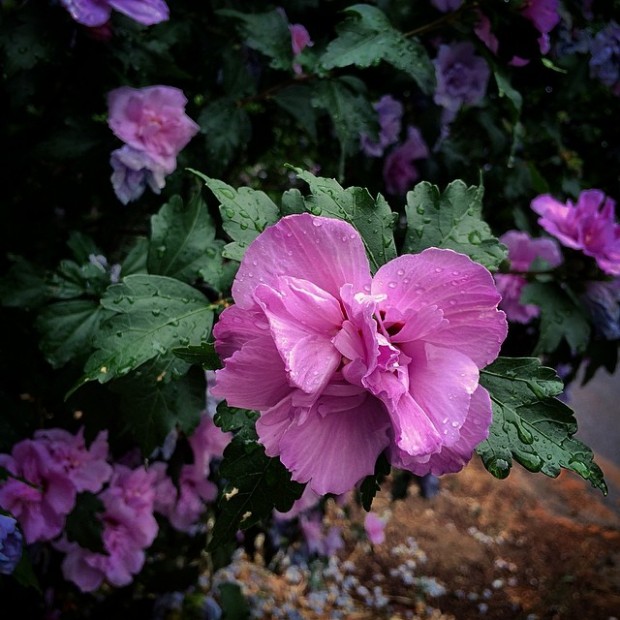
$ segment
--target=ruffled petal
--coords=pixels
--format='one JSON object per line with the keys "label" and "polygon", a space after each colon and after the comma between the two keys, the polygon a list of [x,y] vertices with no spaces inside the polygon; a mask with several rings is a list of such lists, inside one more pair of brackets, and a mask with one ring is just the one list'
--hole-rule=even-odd
{"label": "ruffled petal", "polygon": [[354,396],[349,400],[353,408],[345,409],[345,398],[339,398],[339,411],[331,411],[328,401],[319,401],[307,417],[304,423],[291,425],[283,435],[280,444],[280,460],[292,473],[293,479],[299,482],[308,482],[313,491],[320,495],[329,493],[340,494],[350,490],[364,477],[373,473],[378,456],[389,444],[388,433],[389,421],[381,402],[367,395],[360,405],[359,398]]}
{"label": "ruffled petal", "polygon": [[226,360],[225,368],[215,371],[215,384],[211,391],[212,395],[218,398],[225,398],[230,406],[251,409],[263,410],[272,407],[278,403],[292,391],[288,383],[283,362],[273,342],[268,338],[264,338],[249,343]]}
{"label": "ruffled petal", "polygon": [[216,351],[221,359],[225,360],[231,356],[248,342],[269,335],[269,324],[261,309],[242,309],[234,304],[223,311],[213,329]]}
{"label": "ruffled petal", "polygon": [[[408,311],[419,312],[429,306],[434,306],[441,311],[446,322],[441,322],[433,332],[421,334],[422,340],[458,351],[468,356],[481,368],[496,358],[507,332],[507,325],[504,313],[497,310],[500,297],[489,270],[464,255],[447,249],[429,248],[416,255],[403,255],[382,266],[375,275],[372,285],[372,295],[385,294],[387,299],[379,304],[379,308],[396,307],[405,317]],[[404,331],[408,338],[415,339],[415,334]]]}
{"label": "ruffled petal", "polygon": [[287,216],[267,229],[251,243],[246,251],[231,291],[236,303],[243,308],[250,308],[253,304],[253,293],[258,284],[262,283],[278,291],[278,277],[285,276],[307,280],[337,299],[341,285],[350,282],[355,290],[361,291],[370,285],[370,273],[368,261],[360,235],[351,225],[343,221],[304,214]]}

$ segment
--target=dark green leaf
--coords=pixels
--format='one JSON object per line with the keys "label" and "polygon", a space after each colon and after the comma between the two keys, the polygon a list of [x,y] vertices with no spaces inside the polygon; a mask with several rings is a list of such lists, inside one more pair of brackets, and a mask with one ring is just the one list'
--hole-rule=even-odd
{"label": "dark green leaf", "polygon": [[218,14],[239,20],[238,30],[246,45],[251,48],[260,52],[270,59],[270,66],[276,69],[292,70],[292,55],[291,36],[286,18],[281,11],[275,10],[263,13],[240,12],[232,10],[219,10]]}
{"label": "dark green leaf", "polygon": [[172,350],[173,354],[191,364],[201,365],[206,370],[215,370],[223,367],[215,349],[214,344],[209,342],[204,342],[198,345],[176,348]]}
{"label": "dark green leaf", "polygon": [[448,248],[467,255],[474,260],[493,270],[498,268],[507,255],[505,247],[493,236],[489,227],[481,217],[482,207],[483,187],[467,186],[462,181],[458,180],[449,184],[442,194],[437,187],[427,182],[418,183],[407,195],[406,213],[407,217],[407,230],[403,251],[407,253],[418,253],[429,247]]}
{"label": "dark green leaf", "polygon": [[533,282],[525,286],[520,301],[525,304],[533,304],[539,307],[541,312],[540,317],[539,339],[533,354],[554,352],[564,338],[574,352],[583,352],[588,344],[590,333],[590,325],[583,309],[569,292],[558,283],[552,282]]}
{"label": "dark green leaf", "polygon": [[31,587],[40,593],[41,593],[41,588],[37,577],[33,569],[32,563],[27,553],[22,553],[21,559],[12,574],[12,576],[22,587]]}
{"label": "dark green leaf", "polygon": [[147,263],[149,273],[168,276],[192,284],[201,276],[218,291],[222,284],[223,271],[221,254],[224,242],[215,239],[215,227],[209,214],[206,205],[200,196],[195,196],[185,207],[180,196],[175,196],[151,218],[152,231]]}
{"label": "dark green leaf", "polygon": [[51,295],[44,273],[38,269],[32,264],[21,257],[10,257],[13,262],[8,273],[0,282],[0,301],[4,306],[34,309],[46,303]]}
{"label": "dark green leaf", "polygon": [[98,496],[89,492],[78,493],[75,506],[72,511],[67,517],[66,521],[65,530],[69,541],[78,543],[82,547],[96,553],[105,553],[102,539],[103,529],[103,523],[98,516],[104,512],[104,504]]}
{"label": "dark green leaf", "polygon": [[124,276],[141,273],[147,273],[147,259],[150,242],[146,237],[138,237],[129,250],[125,258],[121,263],[121,274]]}
{"label": "dark green leaf", "polygon": [[258,437],[254,431],[255,423],[258,417],[258,413],[256,412],[228,406],[224,400],[218,404],[216,413],[214,417],[214,423],[224,432],[245,430],[243,436],[246,438],[255,439]]}
{"label": "dark green leaf", "polygon": [[283,109],[290,114],[315,142],[317,140],[316,119],[317,114],[315,109],[312,105],[312,97],[313,89],[305,85],[293,85],[279,91],[274,97],[274,101]]}
{"label": "dark green leaf", "polygon": [[493,421],[488,438],[476,448],[486,468],[496,477],[503,478],[509,474],[513,458],[528,470],[542,473],[551,477],[557,477],[562,468],[572,470],[606,494],[607,490],[601,470],[593,460],[593,451],[573,436],[578,428],[571,409],[554,397],[563,391],[563,384],[552,369],[541,366],[538,358],[499,358],[494,363],[481,371],[481,385],[489,391],[493,406]]}
{"label": "dark green leaf", "polygon": [[393,231],[396,215],[382,196],[378,195],[375,201],[365,188],[353,187],[345,189],[335,180],[315,176],[308,172],[297,168],[293,168],[299,177],[309,183],[311,195],[305,198],[305,210],[313,214],[344,220],[353,225],[359,232],[365,245],[373,271],[396,256],[396,251]]}
{"label": "dark green leaf", "polygon": [[228,165],[251,138],[252,128],[248,114],[244,109],[237,106],[236,101],[230,98],[222,98],[214,101],[204,108],[197,119],[202,131],[206,136],[206,147],[209,169],[215,174],[222,174]]}
{"label": "dark green leaf", "polygon": [[405,72],[415,80],[422,91],[430,95],[435,85],[435,70],[422,44],[416,39],[408,38],[401,32],[393,28],[385,14],[378,8],[360,3],[344,10],[350,16],[337,29],[338,37],[329,44],[321,59],[321,63],[325,69],[354,66],[363,68],[378,65],[382,60]]}
{"label": "dark green leaf", "polygon": [[35,325],[41,336],[40,347],[48,362],[55,368],[61,367],[73,359],[83,359],[91,352],[93,341],[98,333],[101,322],[111,314],[94,301],[83,299],[58,302],[48,305],[42,310],[37,319]]}
{"label": "dark green leaf", "polygon": [[225,246],[224,256],[236,260],[240,260],[248,244],[254,239],[268,226],[276,222],[279,218],[279,210],[275,203],[263,192],[246,187],[235,189],[220,180],[212,179],[201,173],[194,170],[189,170],[202,179],[220,202],[220,210],[224,229],[236,243]]}
{"label": "dark green leaf", "polygon": [[167,353],[178,346],[197,345],[209,339],[213,318],[213,311],[203,294],[183,282],[162,276],[136,274],[125,277],[121,283],[110,287],[101,301],[103,307],[116,313],[103,323],[95,342],[96,350],[86,363],[85,374],[78,386],[87,381],[96,380],[103,383],[128,373],[149,360]]}
{"label": "dark green leaf", "polygon": [[73,231],[70,235],[66,245],[72,250],[74,259],[78,264],[88,263],[91,255],[100,255],[101,252],[95,243],[93,239],[77,231]]}
{"label": "dark green leaf", "polygon": [[230,582],[227,582],[217,585],[223,616],[223,620],[247,620],[250,616],[250,608],[239,584]]}
{"label": "dark green leaf", "polygon": [[212,532],[212,538],[208,548],[213,549],[233,538],[239,529],[246,529],[262,520],[271,516],[274,509],[284,512],[290,510],[295,500],[301,496],[304,486],[291,481],[291,475],[277,458],[270,458],[265,455],[264,448],[255,441],[248,441],[237,434],[226,448],[219,472],[221,477],[227,482],[219,502],[219,513]]}
{"label": "dark green leaf", "polygon": [[56,272],[52,277],[50,283],[51,294],[58,299],[73,299],[84,295],[100,297],[111,283],[110,274],[103,265],[88,262],[82,265],[70,260],[62,260]]}
{"label": "dark green leaf", "polygon": [[381,488],[381,485],[385,478],[391,472],[391,466],[383,452],[376,461],[374,474],[365,477],[360,486],[359,491],[360,499],[363,507],[366,511],[370,511],[374,497]]}

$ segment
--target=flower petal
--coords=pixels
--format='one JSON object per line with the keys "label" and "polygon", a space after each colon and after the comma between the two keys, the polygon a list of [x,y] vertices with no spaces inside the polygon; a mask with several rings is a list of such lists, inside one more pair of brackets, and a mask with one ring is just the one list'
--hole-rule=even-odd
{"label": "flower petal", "polygon": [[287,216],[267,229],[253,241],[247,249],[234,282],[232,290],[235,301],[241,308],[250,308],[253,304],[253,293],[258,284],[263,283],[277,291],[279,276],[290,276],[311,282],[337,299],[341,285],[351,282],[355,290],[361,291],[370,284],[370,271],[362,240],[357,231],[349,224],[343,221],[304,214]]}
{"label": "flower petal", "polygon": [[500,297],[489,270],[464,255],[447,249],[429,248],[416,255],[403,255],[382,266],[375,275],[372,285],[372,295],[385,294],[387,299],[379,305],[386,308],[395,307],[405,316],[410,309],[418,313],[428,306],[435,306],[442,311],[447,322],[442,322],[434,332],[423,334],[422,339],[428,342],[456,350],[468,356],[481,368],[496,358],[507,332],[507,325],[504,313],[497,310]]}

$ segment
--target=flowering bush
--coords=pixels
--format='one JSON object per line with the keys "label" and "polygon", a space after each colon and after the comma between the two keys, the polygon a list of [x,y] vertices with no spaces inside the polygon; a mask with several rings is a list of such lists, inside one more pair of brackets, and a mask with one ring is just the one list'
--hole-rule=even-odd
{"label": "flowering bush", "polygon": [[80,611],[86,617],[157,608],[168,593],[204,588],[201,613],[217,617],[230,602],[212,578],[240,544],[250,548],[259,533],[276,545],[301,535],[307,555],[331,555],[343,544],[338,527],[326,528],[320,518],[327,495],[351,496],[368,511],[364,536],[381,545],[385,521],[369,510],[386,477],[417,480],[428,496],[438,490],[435,476],[458,471],[475,457],[497,478],[507,477],[514,463],[552,477],[569,468],[605,493],[605,482],[591,450],[576,437],[571,407],[558,399],[566,385],[616,368],[620,323],[620,226],[617,219],[619,140],[615,112],[619,96],[618,5],[568,0],[457,0],[349,2],[315,0],[174,2],[155,0],[15,3],[1,2],[3,204],[10,226],[0,227],[3,251],[0,283],[2,360],[0,458],[0,571],[13,585],[10,598],[32,617]]}

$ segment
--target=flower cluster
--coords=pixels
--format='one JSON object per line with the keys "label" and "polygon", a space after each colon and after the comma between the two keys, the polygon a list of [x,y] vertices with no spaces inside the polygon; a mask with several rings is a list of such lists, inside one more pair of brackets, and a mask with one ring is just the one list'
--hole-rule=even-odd
{"label": "flower cluster", "polygon": [[575,205],[570,199],[564,204],[547,194],[539,196],[532,201],[531,208],[540,216],[538,222],[542,228],[555,237],[565,246],[580,251],[594,259],[601,270],[607,274],[616,276],[620,275],[620,225],[615,222],[615,201],[599,190],[582,190]]}
{"label": "flower cluster", "polygon": [[[24,533],[25,542],[53,541],[54,547],[65,554],[62,567],[65,578],[73,582],[83,591],[94,591],[105,581],[117,586],[127,585],[142,568],[145,558],[145,549],[151,545],[159,529],[155,513],[167,517],[173,528],[193,534],[207,503],[217,496],[217,486],[208,480],[210,460],[220,457],[230,437],[218,429],[208,415],[203,415],[201,422],[189,438],[194,462],[183,466],[177,487],[167,474],[165,461],[156,461],[147,468],[139,465],[132,467],[121,462],[109,463],[107,433],[103,430],[87,448],[82,428],[74,435],[62,429],[37,430],[33,439],[16,443],[10,455],[0,455],[0,465],[8,470],[10,476],[0,483],[0,507],[13,515]],[[101,516],[103,553],[98,553],[69,540],[64,532],[66,518],[75,506],[78,493],[85,492],[96,493],[105,508]]]}
{"label": "flower cluster", "polygon": [[90,27],[98,27],[104,25],[109,20],[113,9],[144,25],[152,25],[169,19],[169,8],[164,0],[61,0],[62,4],[74,19],[80,24]]}
{"label": "flower cluster", "polygon": [[176,159],[178,154],[199,130],[198,125],[185,114],[186,97],[178,88],[159,85],[137,89],[123,86],[108,93],[108,124],[116,136],[124,141],[125,145],[111,154],[112,184],[117,197],[125,204],[140,197],[148,185],[157,194],[165,185],[165,177],[176,169]]}
{"label": "flower cluster", "polygon": [[213,392],[233,406],[258,410],[257,432],[268,456],[278,456],[297,482],[307,482],[316,494],[344,493],[373,471],[378,457],[384,451],[393,465],[417,474],[457,472],[468,462],[476,445],[487,436],[492,414],[489,395],[479,384],[479,370],[495,359],[508,330],[504,313],[496,309],[501,298],[487,269],[454,251],[430,248],[417,255],[405,255],[384,264],[372,278],[362,240],[356,230],[346,222],[303,214],[286,217],[263,232],[247,249],[232,288],[235,305],[224,310],[215,328],[216,348],[225,366],[217,372]]}

